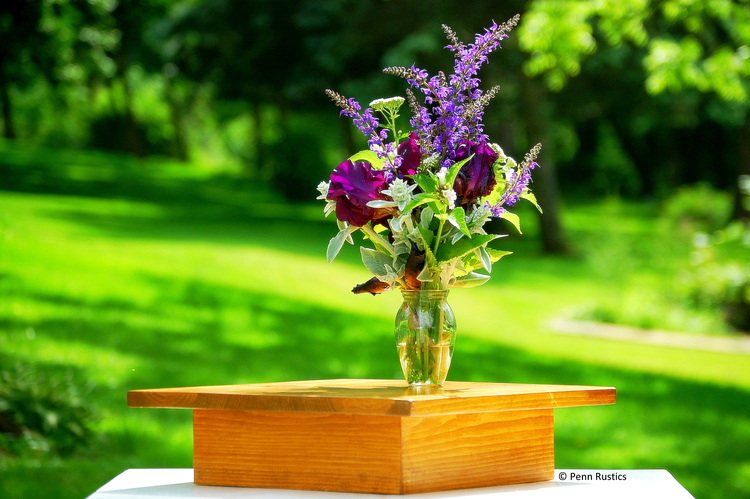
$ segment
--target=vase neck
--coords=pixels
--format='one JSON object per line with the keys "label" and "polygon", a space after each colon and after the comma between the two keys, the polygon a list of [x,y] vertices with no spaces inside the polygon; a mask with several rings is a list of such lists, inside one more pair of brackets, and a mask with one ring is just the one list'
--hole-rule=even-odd
{"label": "vase neck", "polygon": [[412,300],[417,298],[421,298],[433,300],[441,300],[446,298],[450,290],[448,289],[440,289],[436,290],[401,290],[402,295],[405,300]]}

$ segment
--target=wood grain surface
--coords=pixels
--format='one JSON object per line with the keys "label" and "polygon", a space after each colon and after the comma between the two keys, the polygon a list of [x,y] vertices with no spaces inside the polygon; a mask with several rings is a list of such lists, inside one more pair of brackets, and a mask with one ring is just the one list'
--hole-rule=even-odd
{"label": "wood grain surface", "polygon": [[265,413],[246,411],[196,410],[194,414],[194,479],[196,484],[291,489],[366,492],[388,494],[400,494],[400,418],[314,413]]}
{"label": "wood grain surface", "polygon": [[390,380],[351,380],[343,379],[236,385],[135,390],[128,393],[129,407],[147,407],[295,412],[313,412],[368,415],[419,416],[567,407],[612,404],[616,397],[615,389],[610,387],[457,382],[446,382],[443,387],[410,387],[402,381]]}
{"label": "wood grain surface", "polygon": [[402,493],[416,493],[532,482],[552,479],[554,475],[554,438],[552,409],[541,409],[426,417],[402,418],[403,465],[402,472]]}
{"label": "wood grain surface", "polygon": [[194,410],[194,458],[195,480],[196,484],[391,494],[404,494],[549,480],[554,472],[554,445],[552,409],[420,417],[401,417],[311,413],[202,410]]}

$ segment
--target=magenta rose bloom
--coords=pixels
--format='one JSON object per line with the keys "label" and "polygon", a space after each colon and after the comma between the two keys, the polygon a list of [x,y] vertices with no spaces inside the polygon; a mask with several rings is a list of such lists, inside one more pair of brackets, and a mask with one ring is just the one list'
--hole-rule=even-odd
{"label": "magenta rose bloom", "polygon": [[417,135],[414,131],[409,135],[409,139],[398,145],[397,154],[403,159],[398,169],[398,173],[400,177],[404,177],[408,175],[415,175],[419,168],[421,160],[421,152],[417,140]]}
{"label": "magenta rose bloom", "polygon": [[496,180],[493,167],[494,162],[498,159],[498,154],[485,142],[476,143],[469,140],[462,140],[457,147],[453,159],[458,162],[474,154],[471,159],[460,169],[453,186],[457,196],[457,205],[473,205],[479,198],[489,195],[496,185]]}
{"label": "magenta rose bloom", "polygon": [[335,168],[330,176],[330,184],[327,199],[336,201],[336,215],[339,220],[361,227],[369,221],[379,222],[391,215],[391,209],[377,209],[367,206],[368,202],[375,200],[385,200],[389,198],[380,192],[388,187],[388,183],[384,170],[374,170],[367,161],[354,162],[346,160]]}

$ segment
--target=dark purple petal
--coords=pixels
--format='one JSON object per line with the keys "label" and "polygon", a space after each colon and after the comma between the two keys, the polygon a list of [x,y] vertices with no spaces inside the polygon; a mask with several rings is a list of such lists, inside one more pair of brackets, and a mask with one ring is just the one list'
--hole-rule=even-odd
{"label": "dark purple petal", "polygon": [[475,143],[468,140],[461,140],[455,149],[454,162],[458,162],[471,156],[470,160],[460,169],[453,187],[459,200],[459,205],[472,205],[480,198],[490,194],[496,184],[496,180],[493,167],[494,162],[498,159],[498,154],[485,142]]}
{"label": "dark purple petal", "polygon": [[390,215],[390,209],[377,209],[367,206],[368,202],[375,200],[384,200],[389,198],[380,192],[387,188],[388,183],[385,170],[374,170],[367,161],[355,162],[346,160],[333,170],[330,176],[331,180],[327,199],[336,200],[336,215],[339,220],[361,227],[369,221],[383,219]]}
{"label": "dark purple petal", "polygon": [[397,153],[402,159],[401,163],[398,169],[399,176],[402,177],[409,175],[415,175],[418,171],[421,161],[421,151],[417,141],[418,137],[416,133],[412,132],[409,137],[409,139],[403,142],[398,146]]}

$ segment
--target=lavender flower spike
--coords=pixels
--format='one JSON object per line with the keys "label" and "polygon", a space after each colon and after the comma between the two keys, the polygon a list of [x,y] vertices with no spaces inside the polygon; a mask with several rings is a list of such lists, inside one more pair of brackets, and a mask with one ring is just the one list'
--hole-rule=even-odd
{"label": "lavender flower spike", "polygon": [[375,152],[379,158],[393,157],[395,148],[392,143],[386,144],[385,141],[388,137],[388,132],[386,129],[378,130],[380,126],[380,121],[373,115],[373,111],[370,107],[360,114],[361,105],[353,99],[347,99],[342,95],[332,90],[328,89],[324,92],[342,109],[341,114],[351,118],[356,127],[368,138],[369,149]]}
{"label": "lavender flower spike", "polygon": [[418,136],[419,142],[426,155],[440,154],[442,166],[450,166],[455,159],[456,149],[463,139],[475,142],[487,142],[488,138],[484,133],[482,121],[484,107],[497,92],[496,87],[485,93],[479,88],[480,80],[477,76],[479,69],[488,59],[488,54],[500,47],[500,43],[519,22],[520,16],[515,16],[503,24],[493,23],[484,33],[475,35],[473,43],[467,44],[461,43],[453,30],[444,24],[443,28],[450,43],[447,48],[454,53],[454,74],[447,76],[441,72],[431,78],[427,72],[415,66],[385,68],[383,73],[401,76],[414,88],[424,94],[424,106],[419,106],[412,92],[407,92],[412,114],[411,124]]}
{"label": "lavender flower spike", "polygon": [[531,183],[531,170],[535,169],[538,165],[535,161],[541,150],[542,144],[537,144],[525,155],[524,160],[516,171],[509,172],[506,179],[506,183],[505,191],[499,201],[490,208],[494,216],[498,216],[505,211],[504,206],[512,206],[517,202],[519,198],[528,188],[529,183]]}

